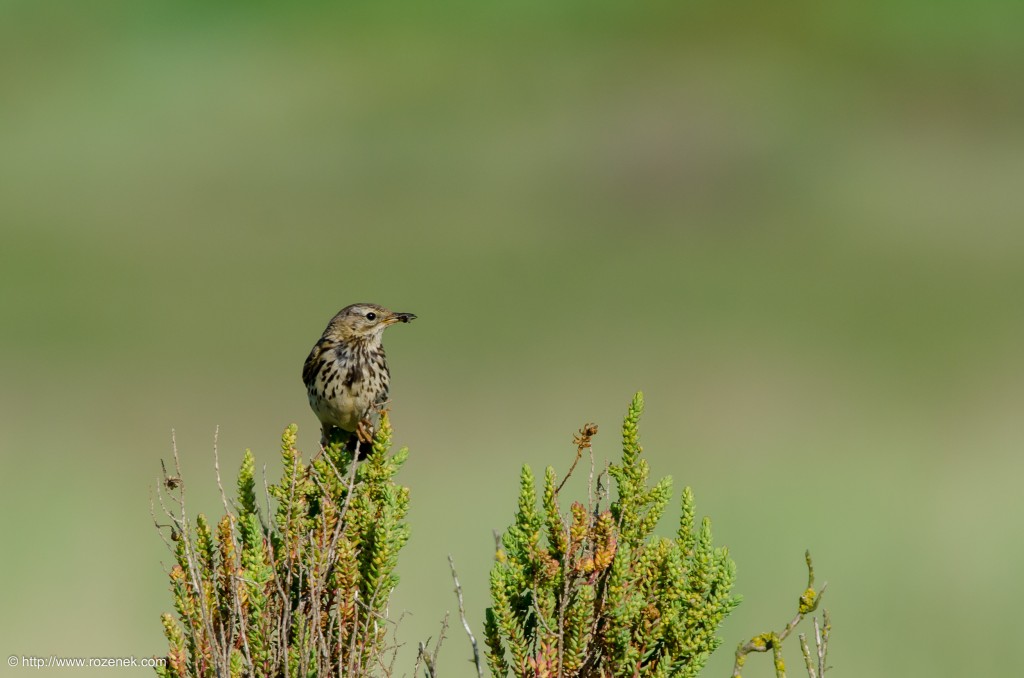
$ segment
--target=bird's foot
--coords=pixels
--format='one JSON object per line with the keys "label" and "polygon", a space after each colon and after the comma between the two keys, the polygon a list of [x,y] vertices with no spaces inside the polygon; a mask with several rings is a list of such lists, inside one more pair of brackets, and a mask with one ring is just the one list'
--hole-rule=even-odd
{"label": "bird's foot", "polygon": [[372,425],[370,421],[366,419],[362,419],[357,425],[356,434],[360,443],[365,444],[372,444],[373,440]]}

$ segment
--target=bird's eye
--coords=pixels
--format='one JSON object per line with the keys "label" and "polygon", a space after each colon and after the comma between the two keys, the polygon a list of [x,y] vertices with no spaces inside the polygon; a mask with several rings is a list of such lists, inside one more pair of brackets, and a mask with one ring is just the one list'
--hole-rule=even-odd
{"label": "bird's eye", "polygon": [[368,312],[365,317],[369,320],[371,321],[375,320],[377,316],[374,312]]}

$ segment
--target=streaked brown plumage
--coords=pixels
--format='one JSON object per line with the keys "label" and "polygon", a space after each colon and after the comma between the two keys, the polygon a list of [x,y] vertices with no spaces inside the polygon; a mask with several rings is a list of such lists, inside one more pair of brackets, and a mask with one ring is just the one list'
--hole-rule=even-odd
{"label": "streaked brown plumage", "polygon": [[384,328],[399,322],[407,323],[417,317],[411,313],[396,313],[376,304],[360,303],[345,307],[333,317],[305,361],[302,374],[311,407],[322,424],[322,444],[326,444],[333,428],[358,435],[359,442],[370,443],[371,417],[373,411],[388,400],[390,377],[381,340]]}

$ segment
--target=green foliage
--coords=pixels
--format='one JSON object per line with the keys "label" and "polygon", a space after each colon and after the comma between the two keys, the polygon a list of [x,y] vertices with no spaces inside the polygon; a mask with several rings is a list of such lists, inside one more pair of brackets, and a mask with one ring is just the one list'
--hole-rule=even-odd
{"label": "green foliage", "polygon": [[[392,429],[384,412],[368,455],[358,456],[334,440],[307,464],[296,447],[296,426],[287,427],[281,439],[281,481],[268,487],[267,516],[261,513],[257,499],[254,455],[246,449],[238,475],[236,500],[214,525],[202,513],[190,520],[180,476],[166,476],[160,503],[171,522],[170,548],[175,558],[169,576],[175,614],[164,614],[161,619],[168,646],[165,665],[155,670],[163,678],[264,676],[393,675],[394,642],[388,631],[388,602],[397,582],[398,555],[408,539],[409,490],[394,481],[409,452],[390,453]],[[491,604],[484,619],[485,658],[493,676],[522,678],[695,677],[722,640],[715,633],[740,599],[731,593],[736,569],[725,548],[715,546],[708,517],[698,521],[692,489],[683,488],[679,525],[672,537],[653,534],[673,494],[670,476],[653,483],[639,440],[642,394],[637,393],[622,424],[622,459],[589,479],[587,501],[567,501],[560,493],[598,428],[588,423],[576,437],[577,457],[561,483],[553,467],[546,468],[540,493],[529,465],[522,468],[515,518],[502,537],[490,575]],[[798,602],[797,616],[780,632],[762,633],[737,648],[733,676],[738,678],[749,652],[772,652],[777,676],[784,677],[781,645],[802,618],[817,608],[825,588],[815,589],[813,564],[807,553],[808,583]],[[801,634],[801,647],[810,678],[821,678],[827,669],[828,613],[816,628],[814,650]],[[444,625],[433,656],[419,650],[428,678],[433,678]],[[474,660],[482,675],[477,644],[462,610],[461,588],[455,579],[461,615],[473,645]]]}
{"label": "green foliage", "polygon": [[180,510],[164,510],[171,520],[175,563],[169,574],[175,614],[161,617],[169,647],[166,666],[156,669],[164,677],[368,675],[382,670],[388,650],[387,613],[390,594],[399,581],[395,573],[399,552],[407,540],[408,489],[393,480],[407,455],[407,449],[390,456],[391,430],[386,412],[381,418],[370,453],[358,463],[342,444],[332,443],[309,464],[295,447],[297,429],[293,424],[282,435],[283,472],[280,482],[267,488],[277,507],[267,523],[257,507],[253,453],[246,451],[238,477],[235,509],[228,508],[214,530],[202,513],[192,522],[186,512],[180,477],[165,479],[167,491]]}
{"label": "green foliage", "polygon": [[514,522],[505,533],[490,579],[492,602],[485,619],[486,658],[494,676],[678,676],[695,676],[721,640],[714,634],[722,620],[740,601],[731,592],[736,570],[725,549],[713,545],[710,521],[705,518],[696,530],[693,493],[688,487],[683,491],[681,523],[675,539],[651,536],[671,496],[671,479],[667,477],[648,487],[649,468],[639,443],[638,423],[643,407],[642,394],[636,394],[622,426],[622,463],[608,467],[617,489],[616,499],[603,509],[600,493],[585,504],[573,501],[567,514],[562,512],[556,475],[552,468],[546,469],[540,512],[534,477],[528,465],[522,468],[518,506]]}

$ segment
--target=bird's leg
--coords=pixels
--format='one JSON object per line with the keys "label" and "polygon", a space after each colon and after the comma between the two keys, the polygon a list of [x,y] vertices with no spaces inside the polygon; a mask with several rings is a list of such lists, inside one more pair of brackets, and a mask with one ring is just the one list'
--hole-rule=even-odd
{"label": "bird's leg", "polygon": [[372,444],[372,424],[369,420],[364,418],[365,419],[360,420],[357,426],[356,434],[359,441],[363,444]]}

